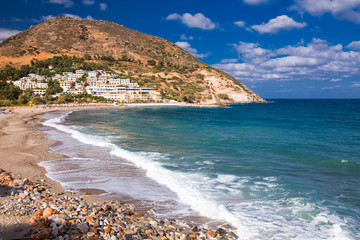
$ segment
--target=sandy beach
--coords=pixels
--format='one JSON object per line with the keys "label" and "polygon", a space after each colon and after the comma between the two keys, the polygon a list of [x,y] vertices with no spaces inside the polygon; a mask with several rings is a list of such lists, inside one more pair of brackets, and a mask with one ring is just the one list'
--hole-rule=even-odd
{"label": "sandy beach", "polygon": [[59,183],[46,177],[46,172],[44,168],[38,166],[38,163],[42,161],[46,161],[63,157],[49,151],[48,147],[57,142],[45,138],[43,133],[35,128],[34,127],[42,121],[41,116],[48,112],[53,112],[88,109],[101,107],[114,108],[112,104],[106,105],[100,104],[102,105],[83,105],[77,106],[73,105],[69,105],[49,107],[15,107],[13,113],[0,114],[0,143],[1,155],[0,164],[2,168],[17,176],[31,180],[45,179],[53,192],[64,191]]}
{"label": "sandy beach", "polygon": [[[26,197],[38,195],[38,199],[45,198],[37,192],[32,193],[29,189],[41,187],[45,183],[47,195],[54,202],[52,206],[54,210],[63,201],[56,198],[58,196],[75,198],[75,204],[90,204],[81,211],[83,216],[84,210],[99,209],[99,206],[107,206],[106,203],[117,203],[116,207],[123,209],[121,212],[127,211],[131,208],[130,215],[142,216],[137,220],[141,226],[146,223],[149,225],[155,221],[150,218],[143,218],[142,215],[134,212],[131,205],[122,205],[122,201],[106,198],[102,198],[91,194],[82,196],[72,193],[66,192],[59,183],[51,179],[46,176],[46,170],[38,165],[39,162],[62,158],[65,156],[54,153],[49,150],[49,146],[53,145],[57,141],[47,139],[42,131],[35,127],[41,123],[43,114],[50,112],[54,112],[95,108],[108,108],[121,107],[121,106],[107,105],[71,105],[47,107],[15,107],[13,113],[0,114],[0,149],[1,153],[0,164],[0,171],[3,175],[0,185],[0,203],[3,209],[10,205],[12,209],[20,207],[15,204],[28,204]],[[43,209],[29,214],[4,212],[0,216],[0,239],[15,239],[23,237],[34,229],[34,223],[30,224],[33,218],[38,218],[38,212],[47,210]],[[108,227],[98,226],[97,234],[104,238],[88,238],[95,235],[83,234],[82,236],[88,239],[107,239],[106,236],[127,236],[125,231],[142,236],[142,229],[134,231],[118,225],[118,233],[114,228],[104,236]],[[43,238],[41,236],[50,236],[51,230],[54,235],[54,226],[57,234],[56,226],[59,228],[62,226],[53,225],[52,231],[49,227],[50,223],[54,224],[51,218],[40,217],[48,222],[47,228],[37,226],[40,235],[29,235],[32,236],[40,236],[38,239],[47,239],[47,237]],[[172,239],[185,239],[187,234],[192,234],[188,225],[180,221],[180,226]],[[196,234],[191,238],[196,239],[200,237],[211,238],[217,234],[210,230],[195,228]],[[75,232],[79,229],[78,225],[84,224],[93,228],[99,223],[94,222],[90,223],[85,221],[85,218],[75,218],[74,223],[79,224],[72,226]],[[21,182],[27,182],[28,178],[29,184],[20,184],[20,188],[16,190],[18,192],[16,196],[8,196],[13,184]],[[166,230],[154,229],[155,234],[164,232]],[[40,204],[30,197],[30,201],[33,205]],[[174,228],[174,223],[170,223],[163,225],[165,226]],[[112,216],[114,212],[104,213],[105,217]],[[9,182],[5,179],[9,177],[16,180]],[[66,214],[74,215],[69,210]],[[148,236],[154,236],[155,235],[148,232]],[[155,220],[160,223],[162,223],[162,220]],[[225,230],[220,232],[225,235]],[[91,215],[91,217],[95,217],[99,215]],[[184,226],[188,226],[186,232]],[[35,214],[31,219],[32,214]],[[78,235],[82,233],[81,230]]]}
{"label": "sandy beach", "polygon": [[[0,149],[1,153],[0,164],[0,168],[12,173],[13,176],[20,179],[28,179],[32,181],[43,180],[45,181],[50,191],[54,193],[60,193],[65,191],[59,183],[54,181],[46,176],[46,170],[38,165],[39,162],[61,158],[62,156],[49,151],[48,147],[57,142],[44,138],[44,133],[34,127],[42,121],[41,116],[48,112],[53,112],[85,109],[104,107],[114,108],[114,105],[103,105],[99,106],[95,105],[84,105],[80,106],[68,105],[65,106],[49,107],[15,107],[13,113],[0,114]],[[31,227],[26,225],[27,217],[5,216],[3,214],[0,218],[0,236],[4,238],[10,238],[20,237]],[[88,201],[102,201],[109,200],[92,196],[87,196]],[[20,225],[24,225],[24,231],[16,232],[15,229]],[[1,196],[0,203],[4,200]],[[4,195],[0,191],[0,196]]]}

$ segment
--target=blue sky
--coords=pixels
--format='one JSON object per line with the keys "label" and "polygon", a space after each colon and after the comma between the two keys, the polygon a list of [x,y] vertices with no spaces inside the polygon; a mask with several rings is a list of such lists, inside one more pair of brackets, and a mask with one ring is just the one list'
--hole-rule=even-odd
{"label": "blue sky", "polygon": [[244,83],[263,98],[360,98],[360,0],[236,0],[216,1],[212,0],[152,1],[92,0],[13,0],[1,3],[0,16],[0,41],[9,36],[55,16],[67,16],[112,21],[138,31],[161,37],[175,43],[206,63],[225,71]]}

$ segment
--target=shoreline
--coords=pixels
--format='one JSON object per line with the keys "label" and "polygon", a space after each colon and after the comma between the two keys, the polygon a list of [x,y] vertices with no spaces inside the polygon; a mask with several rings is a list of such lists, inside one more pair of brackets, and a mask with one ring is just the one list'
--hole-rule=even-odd
{"label": "shoreline", "polygon": [[[17,179],[29,180],[34,182],[43,180],[51,193],[60,194],[66,194],[66,190],[62,187],[61,183],[46,176],[47,172],[45,168],[38,165],[40,162],[59,159],[66,156],[59,154],[50,151],[49,147],[57,143],[57,141],[47,139],[44,132],[36,128],[43,120],[41,117],[45,114],[51,112],[58,112],[76,110],[104,108],[112,108],[117,107],[112,105],[105,106],[104,104],[87,106],[82,105],[74,106],[76,105],[57,106],[52,108],[46,107],[14,107],[13,113],[0,114],[0,151],[2,152],[0,160],[0,168],[12,174],[13,177]],[[2,215],[0,218],[0,237],[6,231],[5,237],[20,237],[24,232],[10,233],[13,227],[19,224],[26,224],[27,218],[15,216],[6,216]],[[86,202],[102,202],[111,200],[94,195],[90,195],[85,197]],[[3,193],[4,189],[0,189],[0,205],[6,201]],[[29,231],[29,225],[24,230]]]}
{"label": "shoreline", "polygon": [[[1,168],[11,172],[17,176],[34,180],[38,178],[44,179],[49,182],[53,192],[60,192],[64,191],[60,183],[47,177],[45,168],[39,166],[38,163],[45,161],[53,160],[65,157],[64,156],[50,151],[49,147],[57,143],[57,140],[50,140],[45,137],[45,133],[35,127],[43,121],[41,117],[45,114],[51,112],[58,112],[79,110],[103,108],[115,108],[117,106],[100,104],[102,105],[67,105],[51,107],[15,107],[13,113],[1,114],[0,117],[0,148],[3,153],[3,156],[0,160]],[[15,161],[15,156],[17,157]]]}
{"label": "shoreline", "polygon": [[[77,110],[109,108],[120,108],[123,106],[106,105],[92,105],[88,106],[72,104],[60,107],[15,107],[13,113],[0,115],[0,149],[5,157],[0,159],[0,167],[6,171],[11,173],[16,179],[28,179],[33,182],[45,182],[49,191],[53,194],[64,194],[69,196],[82,196],[86,202],[90,204],[95,203],[108,202],[113,200],[118,201],[118,200],[94,195],[83,196],[81,192],[77,194],[67,193],[60,183],[47,177],[45,168],[37,164],[44,161],[55,160],[66,156],[49,151],[49,147],[57,143],[58,141],[46,139],[44,132],[36,128],[43,120],[41,117],[46,113]],[[20,224],[25,224],[28,218],[13,216],[8,216],[0,215],[0,234],[3,229],[9,229]],[[19,237],[24,232],[19,232],[8,237]],[[145,104],[140,104],[133,106],[124,106],[126,107],[149,106]],[[29,230],[32,226],[26,226],[23,231]],[[2,197],[0,197],[0,203],[7,201]],[[92,193],[96,194],[96,191]]]}

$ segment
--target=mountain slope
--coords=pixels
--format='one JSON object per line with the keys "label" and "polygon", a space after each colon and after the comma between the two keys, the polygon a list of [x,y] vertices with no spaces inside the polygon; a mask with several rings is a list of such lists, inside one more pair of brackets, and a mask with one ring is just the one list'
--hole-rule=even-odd
{"label": "mountain slope", "polygon": [[142,85],[152,87],[162,92],[170,98],[180,99],[184,101],[204,103],[253,102],[259,102],[264,101],[244,85],[229,75],[200,61],[178,46],[164,39],[135,31],[112,22],[70,18],[66,17],[58,17],[32,27],[3,41],[0,45],[0,69],[10,63],[14,66],[29,64],[31,60],[36,59],[41,60],[55,56],[64,55],[83,57],[93,62],[107,61],[113,71],[129,75],[134,81],[138,81]]}

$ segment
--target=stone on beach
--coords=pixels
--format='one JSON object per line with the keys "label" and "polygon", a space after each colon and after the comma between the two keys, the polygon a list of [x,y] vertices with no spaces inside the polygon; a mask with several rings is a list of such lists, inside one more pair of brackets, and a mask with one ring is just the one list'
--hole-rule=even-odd
{"label": "stone on beach", "polygon": [[43,211],[43,217],[49,217],[57,212],[56,211],[56,210],[53,209],[49,207],[47,208]]}
{"label": "stone on beach", "polygon": [[87,233],[89,229],[89,228],[86,222],[82,222],[83,223],[79,223],[77,226],[78,229],[83,233]]}
{"label": "stone on beach", "polygon": [[10,174],[0,169],[0,181],[2,185],[7,184],[14,186],[14,194],[6,197],[8,201],[0,210],[0,215],[5,214],[13,214],[29,216],[28,224],[35,227],[25,236],[35,239],[56,239],[61,240],[80,239],[107,240],[130,239],[178,240],[201,239],[237,239],[237,235],[233,232],[229,232],[231,226],[224,225],[215,232],[215,233],[207,227],[190,227],[185,221],[175,220],[159,219],[136,213],[134,206],[125,204],[120,201],[109,201],[101,204],[95,203],[87,204],[83,198],[70,194],[54,194],[49,191],[43,181],[34,183],[28,180],[24,181],[14,180]]}

